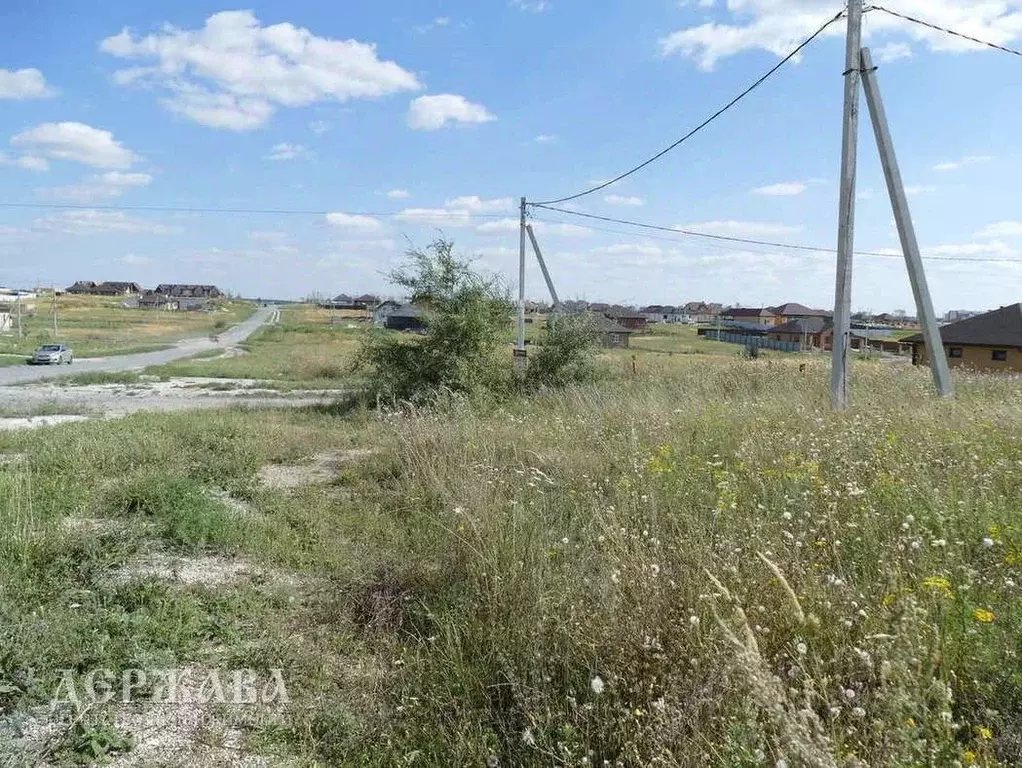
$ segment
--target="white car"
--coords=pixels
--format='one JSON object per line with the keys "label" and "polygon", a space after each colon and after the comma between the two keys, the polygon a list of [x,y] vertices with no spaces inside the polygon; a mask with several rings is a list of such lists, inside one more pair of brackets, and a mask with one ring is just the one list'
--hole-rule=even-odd
{"label": "white car", "polygon": [[63,344],[46,344],[37,349],[29,360],[29,364],[37,365],[42,364],[59,364],[64,363],[70,365],[73,361],[73,352],[71,348]]}

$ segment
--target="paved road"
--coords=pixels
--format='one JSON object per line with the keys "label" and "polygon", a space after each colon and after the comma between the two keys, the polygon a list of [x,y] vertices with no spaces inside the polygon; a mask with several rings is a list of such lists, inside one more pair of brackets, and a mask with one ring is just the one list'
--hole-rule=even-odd
{"label": "paved road", "polygon": [[193,356],[207,350],[227,347],[245,340],[262,325],[279,318],[279,309],[271,306],[258,309],[250,318],[226,331],[220,333],[218,342],[211,341],[209,337],[191,338],[179,341],[173,348],[152,352],[100,358],[76,358],[72,365],[32,366],[27,365],[0,367],[0,385],[14,384],[90,372],[120,372],[138,370],[154,365],[158,365]]}

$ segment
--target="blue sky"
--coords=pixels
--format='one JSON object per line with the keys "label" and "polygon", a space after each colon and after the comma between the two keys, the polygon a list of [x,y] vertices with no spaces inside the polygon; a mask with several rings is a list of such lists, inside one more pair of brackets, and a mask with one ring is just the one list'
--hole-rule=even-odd
{"label": "blue sky", "polygon": [[[370,4],[298,0],[229,6],[186,0],[156,10],[151,3],[9,0],[0,7],[0,202],[77,208],[0,208],[0,283],[67,285],[77,279],[212,282],[245,295],[282,297],[388,290],[382,273],[399,262],[409,242],[423,246],[441,231],[511,282],[517,272],[516,200],[566,196],[622,172],[667,145],[724,103],[839,9],[825,0],[656,0],[595,4],[578,0],[385,0]],[[993,307],[1022,299],[1022,135],[1018,134],[1022,62],[873,12],[865,20],[924,255],[1002,262],[927,261],[937,310]],[[574,203],[585,212],[728,235],[828,247],[835,243],[844,23],[839,23],[741,105],[670,155],[625,181]],[[536,211],[538,233],[561,296],[643,303],[702,299],[749,305],[794,301],[825,307],[833,304],[833,256],[687,239]],[[887,0],[891,10],[913,14],[999,44],[1022,45],[1022,1]],[[866,113],[861,126],[857,248],[897,254],[897,241]],[[852,302],[856,308],[913,310],[902,260],[862,256],[856,263]],[[299,210],[303,215],[184,213],[113,210],[110,206]],[[530,263],[526,292],[542,299],[543,279]]]}

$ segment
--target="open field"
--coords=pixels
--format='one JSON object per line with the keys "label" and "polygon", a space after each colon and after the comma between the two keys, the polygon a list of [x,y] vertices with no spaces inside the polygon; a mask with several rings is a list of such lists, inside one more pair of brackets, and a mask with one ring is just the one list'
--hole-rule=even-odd
{"label": "open field", "polygon": [[[260,755],[271,764],[388,765],[601,765],[886,765],[1017,764],[1022,758],[1022,667],[1018,655],[1022,569],[1022,415],[1016,378],[957,375],[959,399],[936,401],[925,371],[864,363],[854,366],[854,410],[836,415],[827,408],[827,362],[780,356],[745,362],[732,355],[657,356],[663,367],[499,407],[453,402],[433,412],[337,416],[330,408],[133,415],[122,419],[0,435],[0,616],[0,752],[60,763],[130,749],[113,764],[225,765]],[[77,676],[96,669],[281,669],[291,700],[286,706],[108,704],[90,709],[68,731],[47,706],[63,668]]]}
{"label": "open field", "polygon": [[23,318],[25,337],[19,340],[15,329],[0,337],[0,364],[22,364],[26,355],[41,344],[56,341],[66,343],[74,350],[76,357],[97,357],[150,351],[166,348],[182,338],[206,335],[245,319],[256,307],[248,302],[223,302],[223,311],[213,313],[199,312],[172,312],[121,307],[124,297],[83,296],[66,294],[57,297],[58,336],[54,337],[50,294],[24,303],[35,306],[34,312],[25,314]]}

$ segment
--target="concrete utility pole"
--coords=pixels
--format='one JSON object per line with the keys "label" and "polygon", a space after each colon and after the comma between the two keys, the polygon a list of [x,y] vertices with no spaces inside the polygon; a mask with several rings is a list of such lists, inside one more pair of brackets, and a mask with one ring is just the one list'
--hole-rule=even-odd
{"label": "concrete utility pole", "polygon": [[19,340],[23,338],[22,311],[22,301],[23,297],[19,294],[16,298],[17,298],[17,313],[18,335]]}
{"label": "concrete utility pole", "polygon": [[861,48],[860,58],[865,95],[873,126],[882,165],[917,308],[917,315],[921,323],[934,381],[940,395],[948,398],[954,394],[946,355],[929,291],[914,227],[897,159],[875,70],[869,49]]}
{"label": "concrete utility pole", "polygon": [[839,214],[831,384],[832,407],[836,410],[843,410],[848,407],[847,377],[851,319],[851,290],[854,235],[855,193],[856,180],[861,36],[863,0],[849,0],[847,14],[846,62],[844,76],[844,96],[841,183],[839,201]]}
{"label": "concrete utility pole", "polygon": [[517,341],[515,353],[516,363],[519,369],[524,369],[526,352],[525,347],[525,264],[526,242],[526,198],[522,197],[520,201],[520,238],[519,261],[519,285],[517,331]]}
{"label": "concrete utility pole", "polygon": [[52,289],[52,307],[54,340],[58,339],[58,328],[57,305],[57,296],[55,286]]}
{"label": "concrete utility pole", "polygon": [[549,292],[553,303],[553,310],[555,314],[559,311],[560,306],[560,302],[540,249],[532,225],[526,225],[526,229]]}

